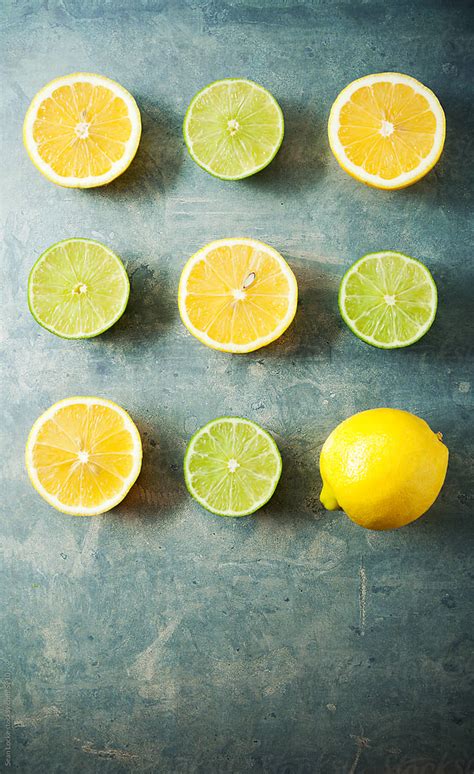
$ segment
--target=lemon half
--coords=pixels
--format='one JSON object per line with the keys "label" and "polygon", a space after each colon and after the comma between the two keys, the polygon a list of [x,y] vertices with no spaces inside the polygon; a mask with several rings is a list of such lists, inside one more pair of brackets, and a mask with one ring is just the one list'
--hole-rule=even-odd
{"label": "lemon half", "polygon": [[65,187],[89,188],[107,184],[125,171],[135,156],[141,136],[141,119],[139,109],[132,95],[118,83],[101,75],[89,73],[75,73],[55,79],[42,88],[32,100],[25,117],[23,129],[23,136],[25,147],[33,163],[50,181]]}
{"label": "lemon half", "polygon": [[109,400],[93,397],[72,397],[57,402],[39,417],[34,424],[27,441],[25,459],[28,474],[33,485],[40,495],[53,507],[67,514],[89,516],[104,513],[120,503],[133,485],[140,472],[142,459],[142,446],[139,432],[126,410]]}
{"label": "lemon half", "polygon": [[296,313],[298,292],[296,279],[289,265],[275,249],[254,239],[246,238],[231,238],[218,240],[207,245],[188,260],[181,275],[178,294],[179,309],[183,323],[194,336],[209,347],[230,353],[244,353],[253,351],[274,341],[288,328]]}
{"label": "lemon half", "polygon": [[415,183],[428,173],[437,162],[443,150],[446,128],[443,108],[433,92],[413,77],[398,73],[389,72],[368,75],[354,81],[341,91],[334,103],[329,116],[328,129],[330,147],[342,168],[357,180],[381,189],[399,189]]}

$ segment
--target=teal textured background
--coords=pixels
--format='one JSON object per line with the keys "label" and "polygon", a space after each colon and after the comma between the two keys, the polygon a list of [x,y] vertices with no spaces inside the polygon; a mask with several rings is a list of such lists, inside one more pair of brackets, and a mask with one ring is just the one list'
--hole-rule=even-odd
{"label": "teal textured background", "polygon": [[[9,744],[12,770],[37,774],[150,772],[198,774],[263,772],[295,774],[471,772],[469,714],[473,611],[469,535],[472,513],[472,234],[470,230],[472,141],[472,14],[464,2],[240,0],[115,0],[20,0],[2,3],[2,164],[3,458],[1,617],[2,737],[0,769],[7,768]],[[375,534],[356,527],[341,512],[325,513],[319,502],[318,454],[328,431],[353,412],[384,404],[414,411],[443,433],[451,454],[447,482],[430,514],[402,531]],[[129,409],[143,436],[144,473],[121,507],[100,519],[75,519],[55,513],[31,489],[23,465],[23,450],[30,424],[54,401],[73,394],[105,395]],[[298,277],[301,299],[295,323],[278,343],[248,356],[230,356],[205,349],[181,327],[176,302],[177,282],[186,258],[215,237],[249,235],[268,242],[285,255]],[[418,77],[437,93],[448,117],[445,153],[434,171],[416,186],[390,194],[354,182],[339,168],[328,148],[325,121],[338,91],[357,76],[395,69]],[[134,94],[143,115],[143,139],[132,167],[109,187],[82,192],[54,187],[35,170],[21,144],[22,119],[32,96],[51,78],[80,69],[114,77]],[[67,343],[39,328],[27,310],[26,291],[29,269],[46,246],[69,236],[95,237],[122,255],[133,283],[128,310],[118,325],[96,340]],[[286,136],[280,153],[268,169],[248,181],[223,183],[205,174],[188,156],[182,140],[181,123],[191,96],[209,81],[233,75],[250,77],[270,89],[285,111]],[[196,428],[221,413],[248,416],[273,432],[283,454],[284,472],[275,498],[257,517],[234,521],[212,517],[191,501],[184,488],[180,466],[187,441]],[[428,264],[441,296],[436,323],[423,341],[405,351],[378,351],[358,341],[343,324],[337,310],[337,287],[344,270],[363,253],[386,248],[402,250]]]}

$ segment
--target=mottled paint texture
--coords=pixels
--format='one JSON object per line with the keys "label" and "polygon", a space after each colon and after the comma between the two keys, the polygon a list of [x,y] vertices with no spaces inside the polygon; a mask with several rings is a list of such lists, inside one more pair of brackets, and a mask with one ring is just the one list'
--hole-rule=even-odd
{"label": "mottled paint texture", "polygon": [[[468,532],[472,517],[472,347],[467,326],[472,309],[472,235],[469,230],[472,136],[472,17],[465,2],[257,0],[6,0],[2,4],[2,180],[3,444],[1,621],[2,735],[10,738],[12,770],[29,774],[157,772],[164,774],[264,773],[293,774],[468,772],[472,769],[469,717],[472,592]],[[447,482],[428,516],[396,533],[367,533],[339,513],[324,513],[319,503],[318,453],[328,432],[348,414],[381,404],[412,410],[442,432],[451,453]],[[35,418],[54,401],[72,394],[106,395],[129,410],[143,435],[144,473],[122,506],[104,517],[90,520],[63,516],[50,509],[30,487],[23,466],[24,441]],[[177,282],[186,258],[212,238],[247,235],[269,242],[287,258],[298,277],[301,299],[295,323],[279,343],[249,356],[228,356],[204,348],[181,327],[176,301]],[[402,70],[435,90],[446,111],[448,132],[443,158],[426,180],[401,192],[383,193],[349,179],[331,156],[325,130],[329,107],[340,89],[356,76],[384,70]],[[51,78],[77,70],[95,71],[117,79],[136,96],[145,130],[132,168],[109,187],[83,192],[58,188],[40,177],[23,150],[20,127],[31,97]],[[128,310],[119,323],[103,336],[84,342],[61,341],[37,326],[27,310],[26,287],[31,264],[49,244],[71,235],[103,240],[125,260],[133,284]],[[266,171],[247,181],[226,184],[207,175],[189,159],[181,135],[182,118],[193,93],[210,81],[230,75],[246,76],[268,86],[285,111],[286,135],[280,154]],[[235,521],[210,516],[187,497],[180,468],[186,443],[196,427],[221,414],[242,414],[264,425],[277,439],[285,461],[282,481],[272,502],[257,517]],[[337,287],[344,270],[363,253],[386,248],[404,251],[427,263],[441,291],[437,320],[426,338],[406,351],[378,351],[358,341],[343,324],[337,310]],[[4,741],[0,769],[7,766]]]}

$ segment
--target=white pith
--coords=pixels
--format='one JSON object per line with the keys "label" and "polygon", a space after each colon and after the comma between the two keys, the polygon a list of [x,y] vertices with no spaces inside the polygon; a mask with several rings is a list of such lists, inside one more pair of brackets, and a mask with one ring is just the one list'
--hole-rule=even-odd
{"label": "white pith", "polygon": [[79,122],[75,127],[75,132],[77,136],[81,139],[86,139],[89,135],[89,128],[90,124],[86,122]]}
{"label": "white pith", "polygon": [[381,127],[379,131],[382,136],[385,137],[389,137],[394,131],[394,124],[388,121],[384,120],[383,119]]}
{"label": "white pith", "polygon": [[231,135],[235,135],[238,131],[240,129],[240,125],[236,119],[232,119],[228,121],[227,127]]}

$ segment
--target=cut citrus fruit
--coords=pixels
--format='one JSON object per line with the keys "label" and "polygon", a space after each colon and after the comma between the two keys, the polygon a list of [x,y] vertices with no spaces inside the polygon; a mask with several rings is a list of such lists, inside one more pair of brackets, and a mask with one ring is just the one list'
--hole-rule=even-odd
{"label": "cut citrus fruit", "polygon": [[235,517],[249,515],[263,506],[272,496],[278,483],[282,469],[281,457],[276,443],[268,433],[252,421],[236,417],[221,417],[210,422],[195,433],[188,445],[184,460],[184,472],[186,484],[190,493],[204,508],[218,515]]}
{"label": "cut citrus fruit", "polygon": [[52,506],[65,513],[75,515],[96,515],[106,512],[120,503],[136,480],[141,469],[142,447],[139,432],[127,412],[112,401],[93,397],[73,397],[60,401],[52,406],[36,420],[32,428],[26,446],[26,466],[31,482],[40,495]]}
{"label": "cut citrus fruit", "polygon": [[101,243],[89,239],[73,238],[55,244],[46,250],[35,263],[30,273],[28,287],[28,301],[31,313],[39,324],[51,332],[64,338],[74,339],[93,337],[107,330],[122,316],[127,304],[130,287],[127,273],[120,258]]}
{"label": "cut citrus fruit", "polygon": [[443,109],[434,93],[414,78],[398,73],[381,73],[363,77],[351,83],[338,95],[331,109],[328,126],[329,142],[336,159],[344,170],[358,180],[378,188],[387,189],[398,189],[413,184],[429,172],[438,160],[442,152],[445,138],[445,117]]}
{"label": "cut citrus fruit", "polygon": [[280,148],[284,133],[284,121],[281,109],[274,97],[264,87],[245,79],[224,79],[210,84],[195,95],[188,108],[183,125],[184,138],[190,154],[194,161],[212,175],[225,180],[238,180],[252,175],[266,167],[272,160]]}
{"label": "cut citrus fruit", "polygon": [[238,353],[250,352],[266,345],[278,338],[289,326],[296,312],[298,291],[295,276],[283,257],[276,250],[261,242],[248,238],[229,238],[215,241],[204,247],[189,259],[182,272],[178,295],[180,313],[184,324],[193,335],[206,345],[225,352]]}
{"label": "cut citrus fruit", "polygon": [[51,181],[65,187],[87,188],[107,184],[125,171],[135,156],[141,135],[141,121],[139,109],[132,95],[118,83],[105,77],[89,73],[76,73],[55,79],[42,88],[33,99],[26,114],[23,129],[24,144],[33,164]]}
{"label": "cut citrus fruit", "polygon": [[417,341],[428,331],[434,320],[437,308],[437,290],[434,280],[427,268],[420,262],[401,253],[390,251],[385,251],[366,255],[352,265],[343,277],[339,292],[339,306],[342,317],[352,331],[362,340],[377,347],[390,349],[408,346]]}

